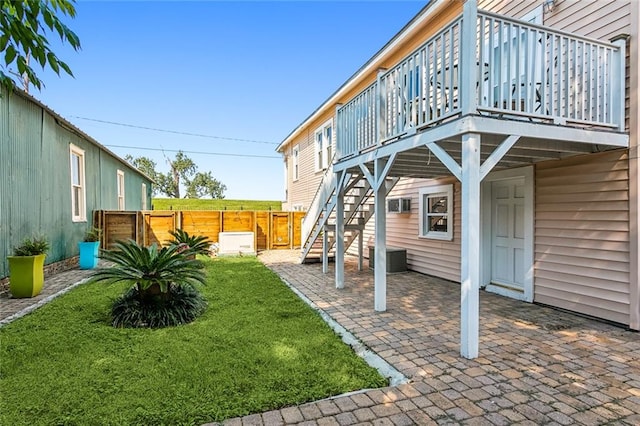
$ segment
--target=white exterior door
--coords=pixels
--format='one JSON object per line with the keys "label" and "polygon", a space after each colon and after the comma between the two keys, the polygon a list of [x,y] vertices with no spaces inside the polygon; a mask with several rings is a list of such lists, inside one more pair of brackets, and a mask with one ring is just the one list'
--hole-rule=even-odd
{"label": "white exterior door", "polygon": [[492,199],[491,212],[491,283],[524,293],[525,273],[525,188],[524,177],[491,182],[491,193]]}

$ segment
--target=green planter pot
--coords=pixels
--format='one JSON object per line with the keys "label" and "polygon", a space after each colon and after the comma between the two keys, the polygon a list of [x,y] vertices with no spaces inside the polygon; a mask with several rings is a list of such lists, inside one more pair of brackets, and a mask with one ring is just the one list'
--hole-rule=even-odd
{"label": "green planter pot", "polygon": [[44,274],[43,270],[46,254],[31,256],[7,256],[10,272],[10,291],[13,297],[20,298],[34,297],[40,293],[42,289],[44,280]]}
{"label": "green planter pot", "polygon": [[92,269],[97,267],[98,263],[99,247],[100,243],[99,240],[94,242],[79,242],[79,265],[80,269]]}

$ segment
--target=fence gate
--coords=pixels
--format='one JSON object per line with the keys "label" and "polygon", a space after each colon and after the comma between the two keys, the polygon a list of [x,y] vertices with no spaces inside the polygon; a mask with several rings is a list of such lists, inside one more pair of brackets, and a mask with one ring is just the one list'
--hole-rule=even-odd
{"label": "fence gate", "polygon": [[155,243],[159,246],[166,245],[167,241],[174,239],[170,233],[170,232],[175,231],[177,223],[176,222],[176,211],[163,211],[159,212],[151,211],[146,211],[143,213],[144,217],[145,228],[144,237],[144,245],[149,246]]}
{"label": "fence gate", "polygon": [[290,231],[291,229],[289,220],[290,216],[289,213],[283,212],[285,213],[272,213],[271,226],[271,249],[282,249],[289,248],[291,244]]}
{"label": "fence gate", "polygon": [[96,211],[94,214],[94,226],[103,230],[103,239],[100,246],[105,249],[111,249],[114,243],[119,240],[126,241],[130,239],[140,242],[139,237],[140,225],[139,214],[135,211]]}

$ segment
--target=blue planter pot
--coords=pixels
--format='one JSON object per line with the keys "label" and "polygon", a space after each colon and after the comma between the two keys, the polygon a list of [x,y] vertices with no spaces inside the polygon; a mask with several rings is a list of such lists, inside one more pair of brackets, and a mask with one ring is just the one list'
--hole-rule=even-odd
{"label": "blue planter pot", "polygon": [[98,261],[99,249],[100,241],[94,242],[79,242],[79,265],[80,269],[92,269],[98,266]]}

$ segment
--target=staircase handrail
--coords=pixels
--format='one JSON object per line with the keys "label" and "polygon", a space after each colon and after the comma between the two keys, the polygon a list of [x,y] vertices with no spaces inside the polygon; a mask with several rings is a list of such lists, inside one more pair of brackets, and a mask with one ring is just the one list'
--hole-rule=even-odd
{"label": "staircase handrail", "polygon": [[308,210],[302,220],[301,235],[303,246],[306,242],[317,220],[328,200],[335,190],[336,187],[335,176],[333,172],[333,164],[335,157],[335,153],[323,175],[321,182],[316,191]]}

